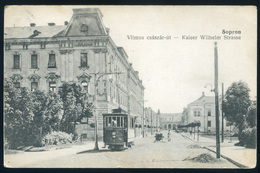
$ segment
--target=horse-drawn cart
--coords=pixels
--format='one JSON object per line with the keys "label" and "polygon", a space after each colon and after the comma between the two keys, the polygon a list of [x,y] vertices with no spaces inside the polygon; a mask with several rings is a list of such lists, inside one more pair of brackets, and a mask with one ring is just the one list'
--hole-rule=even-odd
{"label": "horse-drawn cart", "polygon": [[155,141],[162,141],[164,137],[162,133],[156,133],[155,137]]}

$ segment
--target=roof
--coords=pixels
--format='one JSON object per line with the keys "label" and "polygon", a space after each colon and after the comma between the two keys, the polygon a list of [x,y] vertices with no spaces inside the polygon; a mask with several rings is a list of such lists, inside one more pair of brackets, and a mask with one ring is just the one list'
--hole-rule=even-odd
{"label": "roof", "polygon": [[160,116],[161,118],[166,117],[180,116],[182,116],[182,113],[161,113]]}
{"label": "roof", "polygon": [[[7,38],[48,38],[56,36],[58,34],[64,30],[67,26],[65,25],[58,25],[56,26],[44,26],[26,27],[5,27],[4,31],[5,37],[5,38],[9,39]],[[36,31],[41,32],[37,35],[34,35],[34,32]]]}
{"label": "roof", "polygon": [[123,47],[117,47],[118,50],[122,56],[128,58],[128,56],[125,51]]}
{"label": "roof", "polygon": [[215,101],[215,97],[213,96],[203,96],[198,99],[190,103],[191,104],[197,104],[197,105],[201,104],[210,103],[214,103]]}

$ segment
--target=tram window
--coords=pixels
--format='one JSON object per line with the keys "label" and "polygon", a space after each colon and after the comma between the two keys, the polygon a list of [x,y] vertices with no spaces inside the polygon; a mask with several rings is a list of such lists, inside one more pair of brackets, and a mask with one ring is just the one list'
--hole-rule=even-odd
{"label": "tram window", "polygon": [[124,127],[127,127],[127,117],[124,117]]}
{"label": "tram window", "polygon": [[120,117],[117,117],[117,127],[120,127]]}
{"label": "tram window", "polygon": [[121,121],[121,126],[124,127],[124,126],[123,119],[124,121],[123,117],[120,117]]}
{"label": "tram window", "polygon": [[108,117],[108,122],[107,120],[108,125],[106,126],[111,127],[112,125],[111,124],[112,118],[110,117]]}
{"label": "tram window", "polygon": [[113,117],[112,120],[112,126],[114,127],[118,126],[117,125],[116,117]]}

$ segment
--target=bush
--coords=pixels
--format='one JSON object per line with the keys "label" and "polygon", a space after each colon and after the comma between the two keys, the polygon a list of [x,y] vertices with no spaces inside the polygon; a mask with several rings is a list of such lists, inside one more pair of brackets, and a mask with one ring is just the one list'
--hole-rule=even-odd
{"label": "bush", "polygon": [[56,145],[61,144],[72,143],[72,138],[73,136],[74,135],[70,134],[63,132],[57,131],[59,132],[55,131],[52,131],[54,132],[49,133],[43,137],[42,142],[42,146],[49,145]]}
{"label": "bush", "polygon": [[257,142],[257,131],[256,127],[247,127],[249,128],[245,128],[242,132],[242,136],[241,134],[242,141],[241,141],[244,145],[245,147],[250,148],[256,148]]}

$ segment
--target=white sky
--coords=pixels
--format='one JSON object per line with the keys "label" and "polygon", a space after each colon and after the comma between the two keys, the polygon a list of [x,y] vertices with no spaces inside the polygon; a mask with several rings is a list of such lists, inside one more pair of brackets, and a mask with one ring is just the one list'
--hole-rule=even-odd
{"label": "white sky", "polygon": [[[145,87],[145,106],[150,106],[157,112],[158,108],[164,113],[172,113],[181,112],[186,105],[200,97],[203,91],[207,95],[214,95],[214,93],[210,93],[210,86],[204,88],[205,84],[210,83],[214,86],[214,40],[203,41],[199,40],[181,40],[182,35],[217,35],[222,36],[222,40],[218,40],[219,74],[219,94],[221,94],[221,83],[223,82],[225,86],[225,90],[230,86],[232,82],[242,80],[248,84],[251,90],[250,94],[253,100],[256,95],[257,54],[256,15],[256,8],[239,6],[233,7],[225,7],[173,6],[47,6],[13,6],[6,9],[5,14],[5,26],[29,26],[30,23],[36,23],[37,26],[47,25],[47,23],[53,22],[57,25],[61,25],[72,18],[72,8],[87,8],[98,7],[102,11],[103,17],[103,21],[106,27],[110,28],[110,34],[116,45],[124,47],[129,57],[129,61],[139,73]],[[158,35],[171,36],[172,40],[128,40],[127,35],[143,36]],[[229,30],[238,30],[242,32],[241,36],[242,40],[233,40],[229,41],[223,40],[222,29]],[[175,40],[173,37],[179,37]]]}

